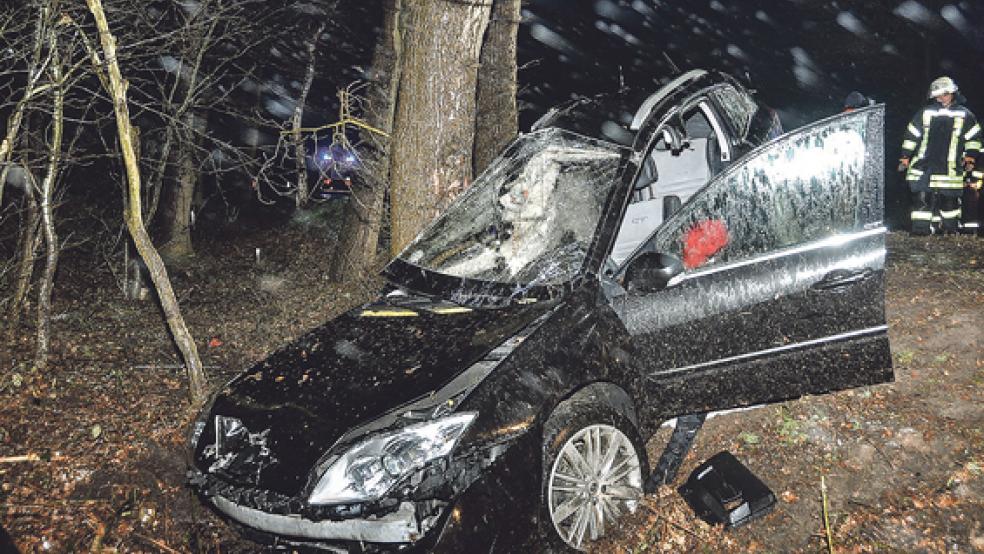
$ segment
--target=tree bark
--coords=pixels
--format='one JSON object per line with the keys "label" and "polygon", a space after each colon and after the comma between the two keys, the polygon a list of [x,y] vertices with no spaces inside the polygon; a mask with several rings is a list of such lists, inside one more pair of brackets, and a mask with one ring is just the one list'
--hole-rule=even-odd
{"label": "tree bark", "polygon": [[308,57],[308,63],[302,89],[292,116],[292,138],[294,143],[297,178],[297,187],[295,197],[295,208],[307,207],[310,194],[307,175],[306,150],[304,143],[304,138],[301,132],[306,101],[314,79],[316,67],[316,48],[318,40],[325,27],[323,22],[316,30],[306,45],[306,49]]}
{"label": "tree bark", "polygon": [[[354,186],[342,228],[342,232],[329,271],[329,279],[338,282],[351,278],[360,279],[375,260],[384,212],[384,200],[389,181],[390,152],[391,144],[390,136],[380,137],[363,130],[364,143],[372,146],[362,153],[363,170]],[[388,133],[392,133],[398,87],[400,79],[400,60],[402,49],[400,34],[400,14],[402,7],[402,0],[386,0],[384,4],[384,21],[380,37],[373,55],[371,78],[367,94],[372,111],[366,114],[369,124]]]}
{"label": "tree bark", "polygon": [[197,114],[195,110],[189,109],[183,116],[185,129],[178,134],[182,137],[176,148],[177,181],[171,197],[166,237],[161,248],[161,255],[170,260],[176,260],[194,255],[194,251],[191,236],[191,212],[199,175],[199,168],[195,158],[195,152],[199,138],[205,126],[205,118]]}
{"label": "tree bark", "polygon": [[207,129],[207,116],[199,105],[202,93],[200,89],[203,78],[203,62],[206,51],[213,41],[222,19],[212,12],[220,7],[210,2],[203,2],[197,6],[198,14],[190,16],[189,23],[195,21],[204,14],[208,17],[207,24],[198,23],[188,25],[185,30],[187,35],[182,47],[179,67],[188,69],[176,72],[173,93],[177,93],[180,101],[174,111],[173,121],[180,122],[179,128],[173,130],[178,141],[175,154],[176,159],[177,181],[171,197],[169,218],[165,226],[166,231],[161,253],[166,258],[173,260],[184,258],[194,254],[191,236],[193,202],[198,184],[200,170],[195,156]]}
{"label": "tree bark", "polygon": [[481,62],[478,81],[476,127],[474,153],[474,175],[478,174],[485,169],[507,144],[515,138],[518,132],[517,85],[517,35],[521,14],[520,0],[494,0],[491,18],[481,50]]}
{"label": "tree bark", "polygon": [[397,254],[462,190],[470,184],[475,126],[476,85],[481,45],[492,9],[489,4],[438,0],[417,0],[404,6],[406,26],[402,30],[403,53],[400,85],[391,150],[391,218],[392,232],[391,253]]}
{"label": "tree bark", "polygon": [[64,122],[64,83],[60,57],[58,51],[57,35],[52,28],[49,39],[49,47],[53,56],[50,70],[52,75],[53,93],[51,142],[48,146],[48,166],[40,191],[40,203],[41,221],[46,247],[45,271],[39,284],[37,311],[37,348],[35,356],[34,367],[40,371],[46,370],[49,352],[51,301],[54,277],[57,266],[59,250],[58,237],[55,227],[53,208],[54,188],[57,183],[61,159]]}
{"label": "tree bark", "polygon": [[128,181],[129,200],[126,221],[137,250],[148,267],[152,281],[157,291],[170,330],[187,368],[191,400],[194,405],[200,404],[205,398],[207,390],[207,382],[196,345],[183,319],[163,262],[150,240],[142,221],[140,172],[131,139],[133,135],[126,98],[126,85],[118,67],[115,39],[110,32],[102,6],[101,0],[87,0],[88,7],[95,19],[108,71],[119,139]]}
{"label": "tree bark", "polygon": [[19,244],[20,256],[18,262],[17,283],[6,323],[8,338],[13,338],[20,324],[20,320],[25,308],[25,303],[29,293],[31,280],[33,276],[36,257],[42,238],[40,227],[41,214],[35,193],[35,185],[33,176],[25,162],[24,201],[27,212],[25,218],[26,223],[22,226]]}

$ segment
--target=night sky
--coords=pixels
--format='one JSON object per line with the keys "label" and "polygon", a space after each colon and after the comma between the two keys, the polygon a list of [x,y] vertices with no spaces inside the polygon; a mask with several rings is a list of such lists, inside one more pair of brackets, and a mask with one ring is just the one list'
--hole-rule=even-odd
{"label": "night sky", "polygon": [[520,40],[523,90],[521,97],[532,111],[572,93],[588,94],[616,88],[621,78],[629,86],[656,86],[671,74],[670,60],[683,70],[697,67],[718,69],[733,74],[755,88],[768,104],[779,110],[787,126],[795,126],[839,110],[844,97],[854,89],[888,104],[890,112],[901,110],[905,120],[921,105],[930,80],[947,73],[959,82],[973,110],[984,97],[984,2],[929,0],[848,0],[823,2],[810,0],[679,1],[653,0],[535,0],[525,6]]}
{"label": "night sky", "polygon": [[974,113],[984,114],[984,2],[931,0],[741,0],[678,1],[662,0],[535,0],[525,3],[520,38],[521,129],[527,126],[552,105],[574,96],[616,91],[621,84],[655,90],[674,74],[673,64],[685,71],[694,68],[716,69],[732,74],[756,91],[762,101],[776,109],[787,129],[839,112],[848,93],[855,89],[886,105],[886,188],[890,223],[898,227],[905,221],[907,190],[894,170],[905,123],[925,101],[930,80],[946,73],[956,80]]}

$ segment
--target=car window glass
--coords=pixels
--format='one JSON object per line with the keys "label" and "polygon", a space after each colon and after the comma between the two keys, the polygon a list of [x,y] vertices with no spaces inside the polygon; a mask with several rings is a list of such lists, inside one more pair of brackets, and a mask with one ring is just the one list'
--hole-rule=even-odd
{"label": "car window glass", "polygon": [[624,155],[622,147],[556,129],[544,129],[521,137],[477,179],[471,187],[399,256],[407,262],[441,274],[497,282],[533,284],[558,284],[571,280],[581,270],[610,191],[616,182]]}
{"label": "car window glass", "polygon": [[758,109],[758,105],[749,94],[739,91],[731,85],[725,85],[710,92],[710,94],[724,111],[736,132],[738,137],[742,139],[746,137],[753,117]]}
{"label": "car window glass", "polygon": [[653,250],[678,255],[688,269],[741,260],[782,248],[819,239],[841,231],[852,230],[861,225],[860,216],[863,186],[861,181],[865,161],[864,118],[854,118],[832,126],[821,126],[809,132],[793,134],[758,151],[743,163],[731,168],[694,197],[656,232],[651,243]]}

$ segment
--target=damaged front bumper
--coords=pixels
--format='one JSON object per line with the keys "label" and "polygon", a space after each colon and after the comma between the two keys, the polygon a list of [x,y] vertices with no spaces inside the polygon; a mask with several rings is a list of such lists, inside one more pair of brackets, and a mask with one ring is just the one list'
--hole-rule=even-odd
{"label": "damaged front bumper", "polygon": [[380,516],[335,521],[331,520],[313,521],[298,515],[288,515],[272,514],[234,503],[220,496],[215,496],[209,499],[213,506],[225,515],[239,523],[263,532],[279,535],[306,539],[384,543],[413,543],[420,539],[422,535],[417,519],[415,505],[409,502],[402,502],[395,512]]}
{"label": "damaged front bumper", "polygon": [[362,503],[319,506],[309,504],[296,497],[290,497],[271,491],[233,485],[215,476],[193,469],[189,473],[189,483],[217,512],[250,531],[248,535],[259,533],[273,537],[303,541],[328,541],[334,543],[368,543],[391,546],[399,550],[418,542],[436,525],[447,503],[434,500],[416,502],[388,499],[383,502],[370,504]]}
{"label": "damaged front bumper", "polygon": [[[497,504],[491,499],[505,494],[514,498],[532,487],[524,481],[534,457],[530,442],[529,423],[509,427],[450,458],[437,459],[397,484],[390,493],[377,500],[328,504],[310,503],[309,486],[298,495],[287,494],[262,486],[259,479],[238,479],[254,472],[228,472],[205,459],[189,465],[188,483],[218,514],[236,525],[244,536],[261,543],[337,552],[418,552],[429,551],[456,552],[476,534],[475,526],[479,520],[485,523],[496,519],[489,510]],[[520,517],[515,505],[506,518]],[[521,525],[512,525],[522,535]],[[519,442],[523,448],[513,448]]]}

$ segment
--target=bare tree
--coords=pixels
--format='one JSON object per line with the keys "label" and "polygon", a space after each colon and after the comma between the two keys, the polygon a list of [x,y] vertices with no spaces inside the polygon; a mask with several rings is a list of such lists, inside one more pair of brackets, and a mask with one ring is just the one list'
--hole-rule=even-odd
{"label": "bare tree", "polygon": [[359,184],[354,189],[343,223],[339,243],[331,264],[329,275],[332,280],[341,281],[351,277],[359,279],[375,260],[384,211],[384,201],[389,180],[391,136],[395,114],[396,99],[402,68],[400,62],[402,47],[400,24],[401,0],[385,0],[382,30],[374,51],[368,91],[366,118],[369,124],[384,133],[363,133],[365,147],[362,155],[364,167]]}
{"label": "bare tree", "polygon": [[307,155],[304,143],[304,136],[301,131],[303,124],[303,118],[306,101],[314,79],[316,67],[316,49],[320,35],[324,32],[325,25],[321,23],[316,29],[305,45],[308,60],[303,85],[291,119],[292,133],[297,173],[297,187],[295,195],[295,205],[299,208],[307,205],[310,193],[307,176]]}
{"label": "bare tree", "polygon": [[[59,0],[40,0],[26,5],[35,14],[31,43],[23,45],[22,52],[26,52],[26,89],[14,108],[5,141],[7,145],[2,155],[3,167],[0,177],[5,184],[13,175],[23,193],[22,205],[26,206],[26,214],[22,220],[16,288],[9,311],[8,332],[13,335],[19,325],[21,315],[26,304],[39,248],[44,243],[44,270],[37,284],[36,321],[37,346],[34,365],[38,369],[46,369],[51,336],[50,325],[52,292],[61,247],[55,217],[58,190],[63,179],[65,152],[73,150],[78,134],[67,145],[65,141],[66,111],[66,96],[83,75],[78,66],[80,51],[72,29],[68,24],[72,19],[63,13]],[[34,159],[44,158],[43,168],[36,167]],[[16,167],[11,162],[15,154],[20,162]],[[36,172],[43,172],[43,178],[36,177]]]}
{"label": "bare tree", "polygon": [[[3,202],[3,194],[11,166],[11,161],[22,123],[30,101],[46,89],[47,85],[41,83],[46,67],[50,61],[51,51],[45,58],[45,17],[43,11],[38,9],[34,17],[35,26],[31,42],[27,45],[30,49],[26,70],[26,84],[7,122],[5,135],[0,143],[0,207]],[[5,35],[19,35],[21,30],[12,28],[11,20],[6,20],[3,31]],[[10,15],[29,15],[23,10]],[[15,50],[8,45],[8,53]]]}
{"label": "bare tree", "polygon": [[180,258],[193,254],[191,235],[193,201],[199,181],[200,169],[199,161],[205,154],[200,152],[207,127],[207,110],[224,66],[221,62],[214,67],[208,66],[206,54],[229,38],[225,33],[244,26],[247,2],[208,0],[200,3],[177,4],[173,14],[180,22],[174,42],[166,45],[175,48],[175,57],[170,62],[173,82],[162,108],[167,117],[167,140],[176,141],[175,161],[177,177],[169,197],[169,207],[165,224],[166,231],[161,250],[167,258]]}
{"label": "bare tree", "polygon": [[51,297],[59,251],[58,236],[55,228],[53,202],[55,185],[59,177],[63,145],[65,93],[67,75],[59,49],[58,36],[54,21],[59,3],[55,0],[41,8],[48,19],[47,34],[48,49],[51,53],[50,80],[52,87],[52,105],[50,141],[48,145],[48,161],[45,175],[40,188],[40,202],[41,222],[46,250],[45,269],[38,291],[37,334],[38,342],[35,359],[35,368],[42,370],[46,368],[49,350],[50,330]]}
{"label": "bare tree", "polygon": [[249,83],[259,90],[257,67],[269,58],[268,48],[296,26],[288,17],[298,1],[271,3],[264,0],[212,0],[147,4],[142,0],[114,0],[108,16],[120,19],[116,24],[123,44],[139,44],[139,48],[123,48],[118,62],[131,77],[129,91],[135,125],[145,129],[139,147],[144,175],[144,217],[148,224],[157,221],[162,254],[176,260],[194,253],[191,237],[193,214],[201,209],[204,201],[201,191],[202,177],[207,176],[221,189],[223,175],[248,175],[256,172],[249,145],[237,145],[226,133],[229,123],[264,126],[279,130],[279,124],[272,125],[249,112],[256,104],[243,105],[238,97],[239,86]]}
{"label": "bare tree", "polygon": [[25,208],[21,221],[17,252],[19,257],[15,274],[16,280],[14,292],[7,311],[6,328],[9,338],[13,337],[19,327],[26,300],[28,296],[36,262],[36,256],[42,240],[40,230],[41,214],[35,192],[37,185],[36,181],[25,157],[20,167],[16,168],[16,172],[8,172],[8,177],[15,174],[19,187],[23,193],[23,204]]}
{"label": "bare tree", "polygon": [[[14,161],[14,154],[22,140],[22,125],[30,104],[49,87],[43,78],[52,53],[45,49],[46,34],[44,13],[39,9],[35,9],[34,18],[30,17],[29,6],[21,6],[11,12],[3,22],[4,49],[9,53],[23,52],[25,60],[24,76],[24,86],[18,95],[12,89],[8,97],[18,96],[7,121],[5,134],[0,145],[0,208],[3,207],[4,191],[8,183],[15,183],[23,193],[21,203],[23,209],[17,250],[19,254],[14,273],[16,283],[14,292],[7,310],[5,325],[11,337],[19,325],[29,290],[41,237],[39,233],[40,212],[33,184],[28,180],[31,175],[26,157],[18,163]],[[6,58],[3,70],[7,76],[15,75],[18,61],[16,54]],[[33,32],[14,23],[20,18],[33,24]],[[18,79],[8,79],[9,86],[16,86]],[[28,37],[27,42],[18,42],[20,37]],[[0,211],[0,222],[6,214]]]}
{"label": "bare tree", "polygon": [[147,265],[173,337],[184,360],[188,375],[191,400],[196,405],[203,401],[207,392],[207,381],[195,342],[185,324],[163,262],[144,227],[141,206],[141,177],[133,143],[134,130],[131,124],[127,100],[127,84],[122,77],[117,60],[116,40],[111,33],[100,0],[87,0],[88,7],[95,19],[106,68],[107,79],[116,117],[117,131],[127,176],[129,201],[126,217],[127,225],[137,250]]}

